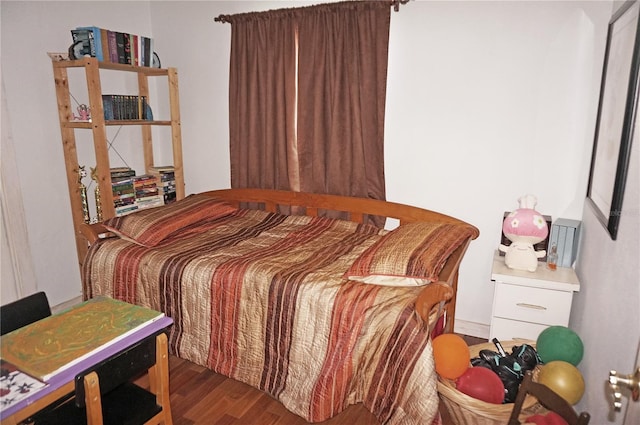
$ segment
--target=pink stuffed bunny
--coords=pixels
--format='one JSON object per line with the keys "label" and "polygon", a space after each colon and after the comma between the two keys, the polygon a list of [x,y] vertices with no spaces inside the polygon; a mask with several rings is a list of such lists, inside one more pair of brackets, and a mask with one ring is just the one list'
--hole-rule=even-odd
{"label": "pink stuffed bunny", "polygon": [[548,234],[548,229],[547,224],[543,216],[534,209],[537,202],[536,196],[531,195],[526,195],[518,199],[520,208],[510,213],[505,219],[503,223],[503,231],[506,237],[513,242],[508,246],[501,244],[499,248],[501,252],[505,252],[505,265],[511,269],[524,270],[532,272],[536,271],[538,263],[538,259],[545,256],[545,251],[535,251],[533,245],[544,240]]}

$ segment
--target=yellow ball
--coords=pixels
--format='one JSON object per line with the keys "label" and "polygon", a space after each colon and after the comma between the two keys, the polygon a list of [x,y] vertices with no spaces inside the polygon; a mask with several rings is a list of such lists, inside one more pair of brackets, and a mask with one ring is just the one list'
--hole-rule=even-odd
{"label": "yellow ball", "polygon": [[574,405],[579,402],[585,391],[585,385],[583,377],[579,370],[574,366],[567,362],[558,360],[544,364],[540,370],[538,377],[537,382],[542,384],[548,387],[559,395],[572,405]]}

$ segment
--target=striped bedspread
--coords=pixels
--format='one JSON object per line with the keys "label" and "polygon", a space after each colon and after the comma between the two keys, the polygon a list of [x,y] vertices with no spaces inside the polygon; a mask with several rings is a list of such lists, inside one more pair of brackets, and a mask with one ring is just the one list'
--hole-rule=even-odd
{"label": "striped bedspread", "polygon": [[424,324],[412,307],[420,288],[369,285],[345,280],[342,276],[358,255],[380,238],[384,231],[371,226],[330,219],[280,215],[267,212],[241,209],[229,215],[193,224],[170,236],[157,246],[149,248],[118,238],[101,240],[92,246],[85,261],[82,279],[87,296],[105,295],[162,311],[175,320],[169,337],[172,353],[269,393],[291,411],[311,422],[323,421],[339,413],[349,405],[361,402],[384,424],[428,424],[439,421],[436,382],[431,345]]}

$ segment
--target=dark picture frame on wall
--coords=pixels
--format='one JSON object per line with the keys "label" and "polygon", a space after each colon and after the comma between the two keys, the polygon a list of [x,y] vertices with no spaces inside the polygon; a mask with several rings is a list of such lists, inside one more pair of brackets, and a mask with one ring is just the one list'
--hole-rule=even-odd
{"label": "dark picture frame on wall", "polygon": [[616,240],[622,208],[624,191],[630,159],[631,147],[638,106],[639,90],[640,46],[640,1],[634,0],[623,4],[613,16],[609,23],[595,134],[587,193],[587,197],[594,209],[596,215],[608,231],[612,240]]}

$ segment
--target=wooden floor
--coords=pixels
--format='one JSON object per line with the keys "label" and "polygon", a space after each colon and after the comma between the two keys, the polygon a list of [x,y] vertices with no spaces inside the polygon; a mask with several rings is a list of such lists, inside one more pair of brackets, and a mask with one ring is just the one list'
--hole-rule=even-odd
{"label": "wooden floor", "polygon": [[[230,379],[187,361],[171,355],[170,360],[170,378],[171,406],[174,425],[191,425],[195,424],[218,425],[305,425],[309,423],[285,409],[282,404],[265,393],[237,381]],[[351,425],[374,425],[380,422],[360,404],[351,406],[335,417],[321,424],[326,425],[346,424]],[[449,418],[441,404],[441,412],[444,425],[454,425]],[[470,344],[486,341],[465,337]]]}
{"label": "wooden floor", "polygon": [[[307,425],[307,421],[285,409],[282,404],[267,394],[242,383],[215,373],[205,368],[172,356],[170,360],[170,397],[174,425],[190,425],[194,424],[225,425]],[[346,424],[353,425],[373,425],[379,423],[376,418],[361,405],[353,405],[339,415],[322,423],[328,425]]]}

